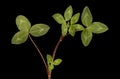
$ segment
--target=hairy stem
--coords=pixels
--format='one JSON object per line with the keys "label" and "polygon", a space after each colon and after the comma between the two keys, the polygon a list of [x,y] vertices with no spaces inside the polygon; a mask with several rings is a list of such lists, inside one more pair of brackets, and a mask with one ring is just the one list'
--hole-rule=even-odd
{"label": "hairy stem", "polygon": [[31,36],[29,34],[29,37],[34,46],[37,50],[41,57],[46,68],[46,70],[48,70],[47,65],[43,56],[40,50],[33,40]]}

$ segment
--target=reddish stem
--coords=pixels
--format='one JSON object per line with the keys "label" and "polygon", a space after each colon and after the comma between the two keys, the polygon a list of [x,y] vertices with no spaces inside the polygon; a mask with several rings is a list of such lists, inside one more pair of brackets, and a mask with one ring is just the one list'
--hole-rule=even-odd
{"label": "reddish stem", "polygon": [[33,40],[31,36],[29,34],[29,37],[31,41],[37,50],[41,57],[45,66],[46,70],[48,70],[48,68],[44,58],[40,50]]}
{"label": "reddish stem", "polygon": [[65,37],[61,35],[54,49],[52,57],[53,57],[53,61],[54,60],[56,53],[57,50],[60,44],[64,38]]}
{"label": "reddish stem", "polygon": [[[47,72],[48,79],[51,79],[51,71],[49,70],[44,58],[41,52],[40,51],[40,50],[33,40],[32,39],[30,35],[29,36],[29,37],[31,41],[39,53],[41,57],[46,68],[46,72]],[[54,60],[56,53],[57,50],[64,37],[64,36],[61,35],[54,49],[52,57],[53,57],[53,61]]]}
{"label": "reddish stem", "polygon": [[[64,38],[65,37],[61,35],[54,49],[52,57],[54,61],[54,59],[56,54],[56,52],[60,44]],[[47,73],[48,75],[48,79],[51,79],[51,73],[52,73],[48,68]]]}

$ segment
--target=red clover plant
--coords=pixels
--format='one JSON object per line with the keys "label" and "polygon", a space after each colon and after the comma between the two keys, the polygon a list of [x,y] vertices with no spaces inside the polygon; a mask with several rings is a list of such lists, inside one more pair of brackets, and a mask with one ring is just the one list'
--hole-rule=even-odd
{"label": "red clover plant", "polygon": [[[64,15],[60,14],[61,13],[56,13],[52,16],[55,21],[59,24],[61,25],[61,35],[55,47],[52,55],[48,54],[47,53],[46,58],[44,57],[43,56],[40,50],[36,44],[35,43],[32,37],[32,36],[35,37],[40,37],[44,35],[49,31],[50,27],[46,24],[41,23],[39,24],[31,25],[30,21],[24,16],[22,15],[18,15],[16,18],[16,23],[17,27],[19,30],[13,37],[11,41],[12,44],[18,45],[24,43],[29,38],[37,50],[41,57],[45,66],[47,75],[48,77],[48,79],[51,79],[51,75],[52,71],[54,68],[54,67],[59,65],[62,61],[63,60],[59,58],[55,59],[56,52],[60,44],[64,38],[65,37],[68,35],[72,35],[70,36],[74,37],[76,32],[81,31],[81,38],[82,42],[85,47],[89,45],[92,39],[94,33],[95,34],[99,34],[107,31],[108,29],[108,28],[104,23],[100,22],[93,22],[93,18],[89,8],[88,7],[87,5],[83,10],[82,14],[79,13],[79,12],[75,14],[73,14],[73,9],[71,5],[67,7],[64,13]],[[78,24],[79,18],[81,18],[81,20],[82,24]]]}

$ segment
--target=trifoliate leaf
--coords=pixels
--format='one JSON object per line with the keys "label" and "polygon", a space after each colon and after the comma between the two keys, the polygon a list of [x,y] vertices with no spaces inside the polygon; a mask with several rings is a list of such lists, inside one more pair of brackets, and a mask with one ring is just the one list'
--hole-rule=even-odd
{"label": "trifoliate leaf", "polygon": [[82,25],[78,24],[73,24],[72,26],[74,27],[76,32],[79,31],[85,30],[84,29],[84,27]]}
{"label": "trifoliate leaf", "polygon": [[81,38],[82,42],[85,47],[89,45],[92,39],[92,32],[86,29],[84,30],[83,30],[81,34]]}
{"label": "trifoliate leaf", "polygon": [[67,21],[71,19],[73,12],[72,6],[70,5],[71,6],[67,7],[64,13],[64,15],[65,21]]}
{"label": "trifoliate leaf", "polygon": [[71,22],[71,25],[77,23],[79,19],[80,15],[80,13],[75,13],[77,14],[73,15],[70,22]]}
{"label": "trifoliate leaf", "polygon": [[53,63],[56,67],[57,66],[62,62],[62,59],[55,59]]}
{"label": "trifoliate leaf", "polygon": [[68,25],[66,24],[62,24],[61,28],[62,32],[62,34],[64,37],[67,33],[68,29]]}
{"label": "trifoliate leaf", "polygon": [[71,25],[69,29],[69,34],[74,37],[75,33],[75,28]]}
{"label": "trifoliate leaf", "polygon": [[44,24],[36,24],[32,26],[30,30],[30,34],[35,37],[43,36],[44,35],[49,31],[50,27],[48,25]]}
{"label": "trifoliate leaf", "polygon": [[13,37],[11,41],[12,44],[17,44],[15,45],[20,44],[21,44],[25,42],[27,40],[28,36],[28,32],[24,31],[20,31],[16,33]]}
{"label": "trifoliate leaf", "polygon": [[91,13],[88,7],[86,6],[83,10],[81,17],[81,20],[84,26],[89,27],[89,25],[91,25],[93,18]]}
{"label": "trifoliate leaf", "polygon": [[92,32],[97,34],[102,33],[108,30],[108,29],[107,25],[104,24],[100,22],[94,22],[89,28],[90,32],[91,30]]}
{"label": "trifoliate leaf", "polygon": [[65,22],[64,17],[59,13],[57,13],[52,16],[56,22],[60,24],[64,24]]}
{"label": "trifoliate leaf", "polygon": [[18,15],[16,18],[16,24],[19,30],[26,31],[28,32],[31,26],[31,24],[28,19],[24,16],[22,15]]}

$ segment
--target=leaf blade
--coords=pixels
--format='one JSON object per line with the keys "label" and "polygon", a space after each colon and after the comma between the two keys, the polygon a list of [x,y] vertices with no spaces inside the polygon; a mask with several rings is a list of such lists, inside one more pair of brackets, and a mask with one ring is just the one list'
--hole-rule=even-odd
{"label": "leaf blade", "polygon": [[49,31],[50,27],[48,25],[44,24],[40,23],[42,24],[36,24],[32,26],[30,30],[30,34],[35,37],[39,37],[44,35]]}
{"label": "leaf blade", "polygon": [[51,72],[54,68],[53,59],[51,55],[49,54],[48,53],[46,57],[47,61],[48,68]]}
{"label": "leaf blade", "polygon": [[94,22],[89,28],[93,33],[97,34],[102,33],[107,31],[108,29],[107,25],[104,24],[100,22]]}
{"label": "leaf blade", "polygon": [[66,36],[68,29],[68,25],[66,24],[62,24],[61,28],[62,32],[62,35],[65,36]]}
{"label": "leaf blade", "polygon": [[23,43],[27,40],[28,36],[28,32],[24,31],[20,31],[16,33],[12,38],[11,43],[14,44],[18,45]]}
{"label": "leaf blade", "polygon": [[16,18],[16,24],[19,30],[27,31],[28,32],[31,27],[31,23],[29,21],[26,17],[22,15],[18,15]]}
{"label": "leaf blade", "polygon": [[72,16],[71,21],[70,20],[71,25],[77,23],[79,19],[80,15],[80,13],[76,13],[76,14]]}
{"label": "leaf blade", "polygon": [[75,28],[71,25],[69,29],[69,33],[73,38],[75,34]]}
{"label": "leaf blade", "polygon": [[67,21],[71,19],[73,13],[73,9],[71,5],[67,7],[64,13],[65,22],[66,21]]}
{"label": "leaf blade", "polygon": [[62,59],[55,59],[53,63],[56,67],[57,66],[62,62]]}
{"label": "leaf blade", "polygon": [[83,10],[81,17],[82,24],[87,27],[89,27],[89,25],[91,25],[93,18],[89,8],[88,7],[87,5]]}
{"label": "leaf blade", "polygon": [[84,29],[86,30],[83,30],[81,34],[81,38],[82,42],[85,47],[89,45],[92,39],[92,32],[88,31],[90,30]]}
{"label": "leaf blade", "polygon": [[56,22],[60,24],[64,24],[65,22],[64,17],[59,13],[57,13],[52,16]]}
{"label": "leaf blade", "polygon": [[75,29],[76,33],[78,31],[80,31],[84,30],[84,27],[80,24],[75,24],[73,25],[72,25]]}

